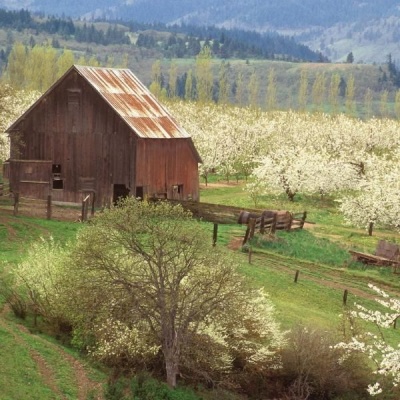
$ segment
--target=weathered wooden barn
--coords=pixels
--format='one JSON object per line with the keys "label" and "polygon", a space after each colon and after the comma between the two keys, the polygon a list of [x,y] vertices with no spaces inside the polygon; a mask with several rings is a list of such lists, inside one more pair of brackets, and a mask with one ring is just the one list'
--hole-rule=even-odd
{"label": "weathered wooden barn", "polygon": [[132,195],[139,197],[149,197],[199,200],[198,164],[201,160],[189,135],[129,69],[96,68],[74,65],[19,118],[7,130],[11,140],[11,157],[4,165],[4,176],[9,179],[11,190],[23,197],[46,199],[50,193],[54,201],[78,203],[89,193],[95,193],[95,206],[106,206],[121,196]]}

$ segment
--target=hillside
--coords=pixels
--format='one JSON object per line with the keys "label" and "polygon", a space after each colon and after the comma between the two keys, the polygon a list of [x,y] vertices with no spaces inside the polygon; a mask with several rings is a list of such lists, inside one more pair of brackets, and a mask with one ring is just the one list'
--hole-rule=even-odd
{"label": "hillside", "polygon": [[281,34],[293,36],[302,43],[311,47],[314,51],[321,52],[334,61],[343,61],[351,50],[354,54],[356,62],[383,62],[388,53],[396,53],[399,49],[397,44],[399,35],[400,13],[395,0],[368,1],[325,0],[322,5],[319,0],[300,0],[272,1],[248,0],[240,2],[225,0],[212,1],[205,0],[200,3],[193,0],[151,0],[129,1],[116,0],[112,1],[67,1],[54,2],[46,0],[0,0],[0,6],[13,9],[24,8],[51,15],[66,15],[75,18],[93,19],[130,20],[141,22],[160,22],[171,24],[213,25],[230,29],[235,28],[265,32],[275,31]]}

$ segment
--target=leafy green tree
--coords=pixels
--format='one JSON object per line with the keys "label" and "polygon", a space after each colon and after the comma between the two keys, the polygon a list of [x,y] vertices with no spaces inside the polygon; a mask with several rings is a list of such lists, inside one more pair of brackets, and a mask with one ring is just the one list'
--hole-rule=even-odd
{"label": "leafy green tree", "polygon": [[380,111],[381,117],[387,117],[388,115],[388,89],[387,91],[386,89],[382,91],[380,99]]}
{"label": "leafy green tree", "polygon": [[188,73],[187,71],[187,75],[185,83],[185,100],[192,100],[193,98],[193,86],[194,88],[193,81],[193,73],[192,69],[189,69]]}
{"label": "leafy green tree", "polygon": [[75,62],[75,58],[73,53],[72,51],[68,49],[64,49],[60,55],[57,60],[56,71],[57,69],[56,76],[57,78],[61,77]]}
{"label": "leafy green tree", "polygon": [[177,65],[175,62],[171,62],[170,68],[169,71],[169,98],[175,98],[177,95],[177,80],[178,74]]}
{"label": "leafy green tree", "polygon": [[213,82],[213,76],[211,66],[212,55],[210,47],[205,45],[198,54],[196,58],[196,71],[197,93],[197,98],[200,103],[206,103],[212,101]]}
{"label": "leafy green tree", "polygon": [[35,296],[31,298],[43,307],[43,315],[54,309],[54,316],[67,316],[75,331],[75,340],[86,346],[92,355],[112,365],[142,367],[162,358],[167,382],[173,388],[177,377],[181,370],[194,377],[205,376],[220,380],[232,370],[234,361],[244,368],[254,368],[260,373],[265,373],[276,361],[275,349],[282,345],[283,337],[273,317],[273,307],[261,291],[250,288],[236,269],[233,261],[223,248],[212,247],[209,233],[201,222],[196,221],[180,206],[173,206],[165,202],[156,203],[141,202],[129,197],[118,205],[101,213],[78,234],[77,241],[57,258],[58,248],[47,245],[40,246],[31,255],[35,257],[34,268],[29,269],[29,260],[17,267],[16,273]]}
{"label": "leafy green tree", "polygon": [[229,64],[224,60],[223,60],[220,65],[219,70],[219,89],[218,102],[222,104],[227,104],[229,101],[230,86],[229,79]]}
{"label": "leafy green tree", "polygon": [[274,67],[269,70],[268,76],[268,80],[266,98],[266,102],[267,110],[271,111],[275,109],[276,109],[276,100],[277,102],[276,96],[277,94],[276,79]]}
{"label": "leafy green tree", "polygon": [[236,87],[235,95],[236,99],[236,102],[238,106],[243,106],[244,104],[244,83],[243,72],[241,71],[240,70],[237,76]]}
{"label": "leafy green tree", "polygon": [[340,77],[339,73],[335,73],[331,75],[330,87],[329,98],[332,112],[336,114],[339,110],[339,93]]}
{"label": "leafy green tree", "polygon": [[25,73],[28,60],[28,50],[25,45],[17,41],[12,48],[10,54],[8,58],[8,62],[6,71],[6,75],[9,82],[13,88],[17,89],[21,89],[25,88],[26,82],[26,77]]}
{"label": "leafy green tree", "polygon": [[152,68],[152,81],[149,88],[152,93],[157,97],[159,98],[161,97],[162,85],[161,64],[161,62],[162,61],[158,60],[153,63]]}
{"label": "leafy green tree", "polygon": [[249,88],[249,104],[251,108],[256,109],[258,108],[259,90],[259,79],[257,75],[255,70],[254,69],[250,77]]}
{"label": "leafy green tree", "polygon": [[365,109],[366,117],[369,118],[372,116],[372,107],[373,97],[372,90],[369,88],[367,88],[364,98],[364,105]]}
{"label": "leafy green tree", "polygon": [[345,99],[347,113],[350,115],[354,115],[355,111],[354,99],[355,93],[355,85],[354,76],[350,75],[347,83],[345,96],[346,100]]}
{"label": "leafy green tree", "polygon": [[299,110],[304,111],[306,110],[307,101],[308,87],[308,72],[305,68],[301,70],[300,79],[300,83],[298,96],[298,100]]}
{"label": "leafy green tree", "polygon": [[395,100],[395,114],[397,119],[399,119],[400,117],[400,90],[398,90],[396,91]]}
{"label": "leafy green tree", "polygon": [[312,89],[312,97],[314,106],[317,111],[323,111],[324,98],[325,92],[325,80],[326,82],[325,76],[323,72],[317,72],[315,80]]}

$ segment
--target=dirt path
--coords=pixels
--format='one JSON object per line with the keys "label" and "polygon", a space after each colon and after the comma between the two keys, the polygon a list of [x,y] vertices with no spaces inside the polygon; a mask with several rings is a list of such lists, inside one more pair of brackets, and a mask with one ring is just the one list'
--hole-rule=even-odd
{"label": "dirt path", "polygon": [[[376,293],[369,289],[367,285],[368,281],[365,281],[365,290],[358,287],[356,287],[364,282],[354,282],[354,280],[343,277],[340,272],[334,269],[330,270],[326,269],[323,271],[323,277],[319,278],[314,275],[314,264],[306,262],[301,262],[297,260],[295,265],[291,265],[285,258],[277,254],[269,255],[262,253],[252,252],[252,264],[253,264],[259,267],[271,268],[285,274],[293,275],[298,269],[301,274],[301,279],[306,279],[316,283],[320,286],[343,291],[348,290],[351,294],[360,298],[371,300],[377,298]],[[242,245],[243,237],[234,237],[227,246],[232,250],[238,250]],[[386,293],[397,295],[397,291],[392,288],[380,285],[382,289],[388,292]],[[322,273],[319,269],[318,274]]]}
{"label": "dirt path", "polygon": [[60,357],[68,364],[74,373],[74,377],[77,389],[77,400],[87,400],[89,395],[96,400],[103,400],[102,389],[102,384],[94,381],[89,378],[86,368],[81,362],[65,351],[59,346],[50,342],[39,336],[31,334],[25,326],[11,322],[7,320],[7,315],[11,312],[7,304],[1,309],[0,316],[0,327],[5,331],[11,334],[17,344],[22,347],[28,350],[30,356],[34,362],[41,377],[44,385],[48,387],[54,394],[56,398],[68,399],[62,392],[57,381],[56,372],[54,369],[39,352],[32,348],[26,339],[26,335],[32,335],[36,341],[41,343],[44,348],[49,348],[58,353]]}

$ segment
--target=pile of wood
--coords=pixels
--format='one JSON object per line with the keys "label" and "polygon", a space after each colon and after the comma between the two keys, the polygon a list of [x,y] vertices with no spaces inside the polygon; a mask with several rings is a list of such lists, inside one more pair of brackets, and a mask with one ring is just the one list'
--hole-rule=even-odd
{"label": "pile of wood", "polygon": [[397,244],[388,242],[384,240],[380,240],[377,245],[377,247],[374,254],[365,253],[351,250],[349,252],[352,256],[353,260],[361,262],[368,265],[383,266],[389,266],[393,267],[395,274],[400,268],[400,248]]}

